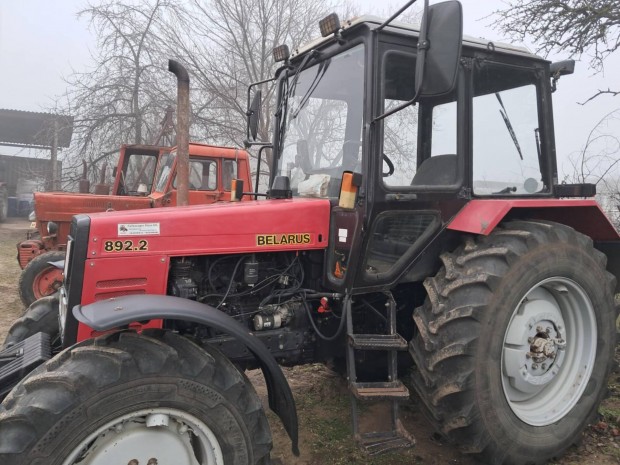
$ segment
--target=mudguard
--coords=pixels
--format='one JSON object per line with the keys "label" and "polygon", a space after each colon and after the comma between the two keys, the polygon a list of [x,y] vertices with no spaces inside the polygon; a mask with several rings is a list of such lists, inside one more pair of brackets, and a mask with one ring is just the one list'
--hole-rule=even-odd
{"label": "mudguard", "polygon": [[73,314],[77,320],[98,331],[105,331],[137,321],[156,319],[174,319],[195,322],[226,333],[245,345],[256,357],[263,372],[268,390],[269,406],[280,418],[292,442],[292,450],[295,455],[299,456],[298,441],[298,422],[295,402],[289,385],[280,367],[273,356],[259,339],[255,338],[250,331],[227,314],[208,305],[177,297],[160,295],[133,295],[109,299],[82,306],[78,305],[73,308]]}
{"label": "mudguard", "polygon": [[619,241],[620,237],[614,227],[594,199],[516,199],[475,199],[467,203],[448,224],[448,229],[458,231],[476,234],[489,235],[502,220],[514,212],[514,217],[552,221],[567,225],[597,241]]}
{"label": "mudguard", "polygon": [[59,260],[61,261],[57,261],[51,262],[53,261],[48,262],[49,264],[58,269],[63,270],[64,270],[65,260]]}

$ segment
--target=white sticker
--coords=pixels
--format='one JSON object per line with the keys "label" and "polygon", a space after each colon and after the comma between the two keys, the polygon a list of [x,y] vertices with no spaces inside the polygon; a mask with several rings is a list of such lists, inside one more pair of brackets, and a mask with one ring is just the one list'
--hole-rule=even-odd
{"label": "white sticker", "polygon": [[347,229],[339,228],[338,230],[338,234],[339,242],[343,242],[346,243],[348,234],[348,230]]}
{"label": "white sticker", "polygon": [[118,224],[118,236],[127,236],[150,235],[160,235],[160,223],[124,223],[122,224]]}

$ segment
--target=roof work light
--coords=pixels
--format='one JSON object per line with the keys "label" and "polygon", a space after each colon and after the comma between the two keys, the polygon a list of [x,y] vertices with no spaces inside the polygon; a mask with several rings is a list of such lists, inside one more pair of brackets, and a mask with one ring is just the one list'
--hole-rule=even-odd
{"label": "roof work light", "polygon": [[331,13],[331,14],[319,21],[320,30],[323,37],[326,37],[333,33],[337,32],[341,27],[340,21],[338,15],[335,13]]}
{"label": "roof work light", "polygon": [[275,62],[279,62],[288,60],[290,53],[288,46],[286,44],[282,44],[273,48],[272,52],[273,58]]}

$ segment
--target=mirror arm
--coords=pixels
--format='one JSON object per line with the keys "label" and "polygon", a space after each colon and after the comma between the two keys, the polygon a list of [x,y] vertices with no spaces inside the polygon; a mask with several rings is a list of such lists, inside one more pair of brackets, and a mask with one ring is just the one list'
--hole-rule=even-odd
{"label": "mirror arm", "polygon": [[379,31],[386,27],[390,23],[409,7],[418,0],[410,0],[402,7],[384,22],[379,26],[377,27],[376,31]]}
{"label": "mirror arm", "polygon": [[371,121],[371,125],[409,106],[415,103],[419,95],[415,95],[414,98],[388,111],[375,118]]}
{"label": "mirror arm", "polygon": [[274,145],[270,142],[260,142],[252,141],[248,139],[247,139],[243,141],[244,146],[246,149],[254,146],[263,147],[271,147]]}

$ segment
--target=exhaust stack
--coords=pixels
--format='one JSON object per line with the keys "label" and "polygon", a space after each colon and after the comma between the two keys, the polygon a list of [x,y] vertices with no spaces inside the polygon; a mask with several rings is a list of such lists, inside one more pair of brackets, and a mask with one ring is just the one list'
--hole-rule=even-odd
{"label": "exhaust stack", "polygon": [[189,183],[189,115],[190,111],[189,102],[189,76],[185,67],[175,60],[170,59],[168,68],[177,78],[177,206],[189,205],[188,197]]}

